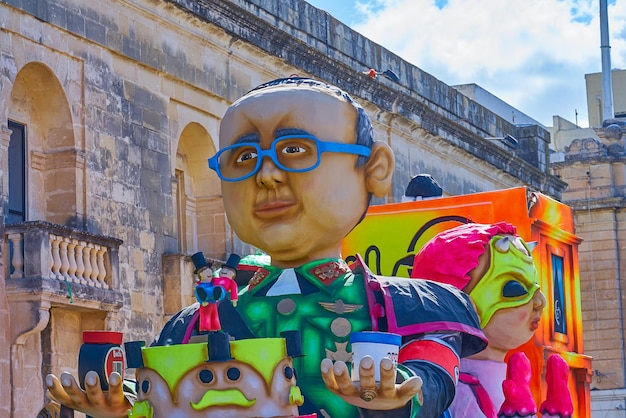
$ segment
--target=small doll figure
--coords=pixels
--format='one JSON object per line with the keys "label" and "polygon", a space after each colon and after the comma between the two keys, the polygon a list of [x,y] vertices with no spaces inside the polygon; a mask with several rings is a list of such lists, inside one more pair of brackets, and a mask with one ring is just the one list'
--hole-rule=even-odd
{"label": "small doll figure", "polygon": [[194,294],[197,300],[200,304],[200,317],[199,326],[201,331],[217,331],[221,329],[217,308],[217,303],[225,297],[225,291],[223,287],[215,284],[213,276],[212,263],[208,262],[201,251],[192,255],[192,260],[195,267],[194,273],[196,278]]}
{"label": "small doll figure", "polygon": [[228,294],[233,306],[237,306],[238,294],[238,287],[236,282],[234,279],[237,273],[237,267],[241,258],[241,257],[236,254],[231,254],[226,262],[219,271],[219,276],[214,278],[213,279],[213,284],[217,286],[221,286]]}

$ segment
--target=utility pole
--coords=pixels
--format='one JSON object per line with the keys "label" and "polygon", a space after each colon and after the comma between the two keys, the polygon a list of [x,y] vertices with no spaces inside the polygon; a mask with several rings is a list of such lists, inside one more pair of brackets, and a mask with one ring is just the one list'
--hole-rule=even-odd
{"label": "utility pole", "polygon": [[607,0],[600,0],[600,20],[601,42],[602,72],[602,97],[603,121],[614,118],[612,83],[610,51],[609,38],[608,19]]}

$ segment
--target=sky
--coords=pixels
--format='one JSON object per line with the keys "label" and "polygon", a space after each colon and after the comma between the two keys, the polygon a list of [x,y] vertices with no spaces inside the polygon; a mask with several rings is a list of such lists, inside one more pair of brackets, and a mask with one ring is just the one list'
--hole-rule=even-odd
{"label": "sky", "polygon": [[[546,126],[553,126],[552,117],[558,115],[581,127],[588,127],[585,74],[602,72],[599,12],[600,0],[306,0],[312,5],[326,11],[348,26],[448,85],[467,84],[474,83]],[[612,69],[626,69],[626,0],[608,0],[610,61]]]}

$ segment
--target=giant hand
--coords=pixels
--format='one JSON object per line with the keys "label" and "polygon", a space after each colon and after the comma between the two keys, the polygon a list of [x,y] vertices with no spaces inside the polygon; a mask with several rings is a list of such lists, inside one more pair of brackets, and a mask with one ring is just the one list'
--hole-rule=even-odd
{"label": "giant hand", "polygon": [[65,406],[84,413],[95,418],[126,418],[131,406],[126,399],[123,392],[123,381],[121,377],[118,373],[112,373],[109,378],[109,390],[106,392],[102,391],[98,375],[96,371],[89,371],[85,377],[85,391],[82,390],[72,375],[68,373],[61,373],[60,380],[52,374],[47,375],[45,380],[49,393],[54,400]]}
{"label": "giant hand", "polygon": [[329,358],[321,361],[321,370],[323,381],[328,389],[339,396],[347,402],[360,408],[376,410],[389,410],[401,408],[406,405],[416,394],[422,404],[422,381],[420,377],[415,376],[408,379],[400,384],[396,384],[396,372],[392,361],[388,358],[383,358],[380,363],[380,383],[376,383],[374,376],[375,372],[374,361],[370,356],[365,356],[360,363],[359,368],[360,382],[352,382],[346,364],[340,360],[334,363]]}

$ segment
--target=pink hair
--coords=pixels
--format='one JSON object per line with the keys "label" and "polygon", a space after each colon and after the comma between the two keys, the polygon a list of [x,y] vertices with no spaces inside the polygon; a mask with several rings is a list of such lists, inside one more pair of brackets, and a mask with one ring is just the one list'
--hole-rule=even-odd
{"label": "pink hair", "polygon": [[500,222],[493,224],[482,224],[474,223],[464,224],[440,233],[427,242],[414,259],[411,277],[427,279],[452,285],[462,290],[470,280],[468,273],[478,266],[478,259],[486,250],[486,246],[492,237],[501,234],[507,234],[516,235],[516,226],[505,222]]}

